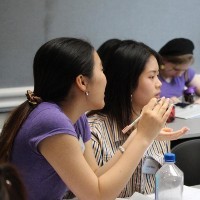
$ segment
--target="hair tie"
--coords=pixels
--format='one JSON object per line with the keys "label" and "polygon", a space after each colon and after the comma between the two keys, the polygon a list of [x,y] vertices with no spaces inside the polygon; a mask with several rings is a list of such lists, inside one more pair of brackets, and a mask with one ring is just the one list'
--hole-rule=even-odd
{"label": "hair tie", "polygon": [[26,95],[27,99],[31,105],[36,105],[42,102],[42,99],[39,97],[35,96],[33,92],[31,90],[27,90],[27,91]]}

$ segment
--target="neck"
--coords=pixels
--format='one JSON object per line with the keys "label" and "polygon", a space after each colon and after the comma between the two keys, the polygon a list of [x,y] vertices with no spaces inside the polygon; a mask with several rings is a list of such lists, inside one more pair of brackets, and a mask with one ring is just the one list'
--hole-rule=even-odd
{"label": "neck", "polygon": [[172,78],[172,77],[167,76],[164,72],[164,71],[161,70],[160,72],[160,76],[167,82],[171,82]]}
{"label": "neck", "polygon": [[65,100],[59,104],[62,110],[65,114],[72,122],[72,123],[76,123],[76,122],[80,117],[80,116],[84,114],[87,110],[86,106],[82,103],[84,102],[74,99],[72,102],[72,100],[66,101],[68,100]]}
{"label": "neck", "polygon": [[142,110],[140,109],[136,109],[134,110],[133,110],[132,114],[133,120],[139,117]]}

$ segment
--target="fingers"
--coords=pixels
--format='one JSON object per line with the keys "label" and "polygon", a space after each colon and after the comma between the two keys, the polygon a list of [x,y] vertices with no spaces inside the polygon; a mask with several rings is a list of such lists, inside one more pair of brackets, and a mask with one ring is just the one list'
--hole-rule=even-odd
{"label": "fingers", "polygon": [[160,131],[171,132],[173,131],[173,129],[168,127],[165,127]]}
{"label": "fingers", "polygon": [[165,106],[166,107],[165,111],[167,108],[170,100],[167,98],[167,99],[164,97],[163,97],[160,99],[152,98],[146,106],[145,105],[142,111],[143,111],[143,112],[147,110],[154,110],[158,112],[159,111],[161,107]]}
{"label": "fingers", "polygon": [[147,110],[153,110],[153,108],[154,108],[158,101],[156,98],[152,98],[147,105],[144,106],[142,110],[142,113]]}
{"label": "fingers", "polygon": [[166,132],[166,128],[163,128],[160,133],[156,139],[157,140],[162,140],[162,141],[166,140],[173,141],[171,140],[176,140],[185,134],[186,134],[186,133],[189,129],[186,127],[181,128],[180,130],[168,132],[168,129]]}
{"label": "fingers", "polygon": [[165,99],[163,96],[155,105],[154,109],[153,110],[157,112],[161,115],[165,115],[164,114],[169,107],[170,103],[170,102],[169,98]]}
{"label": "fingers", "polygon": [[175,104],[181,102],[179,98],[173,96],[173,97],[170,98],[173,104],[174,103]]}

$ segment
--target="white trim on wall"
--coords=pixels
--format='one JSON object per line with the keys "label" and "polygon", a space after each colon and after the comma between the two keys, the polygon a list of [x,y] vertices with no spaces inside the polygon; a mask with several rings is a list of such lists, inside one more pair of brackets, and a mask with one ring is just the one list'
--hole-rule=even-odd
{"label": "white trim on wall", "polygon": [[24,87],[5,88],[1,88],[0,91],[0,112],[6,112],[10,110],[19,105],[26,100],[25,94],[27,90],[33,90],[33,86],[26,86]]}

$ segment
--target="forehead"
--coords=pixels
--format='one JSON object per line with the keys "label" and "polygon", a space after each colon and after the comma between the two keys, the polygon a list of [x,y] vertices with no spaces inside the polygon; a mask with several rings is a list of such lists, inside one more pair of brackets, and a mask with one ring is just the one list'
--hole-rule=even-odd
{"label": "forehead", "polygon": [[159,70],[159,68],[158,63],[156,59],[152,54],[147,61],[145,65],[144,71],[142,72],[146,73],[151,72],[155,72]]}
{"label": "forehead", "polygon": [[101,61],[99,56],[95,50],[93,54],[94,60],[94,62],[97,64],[101,64]]}

